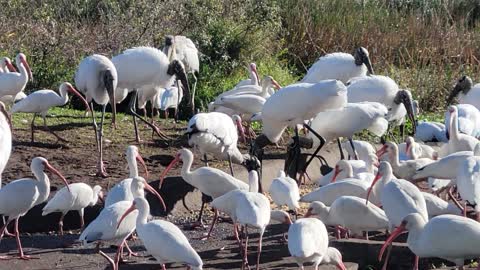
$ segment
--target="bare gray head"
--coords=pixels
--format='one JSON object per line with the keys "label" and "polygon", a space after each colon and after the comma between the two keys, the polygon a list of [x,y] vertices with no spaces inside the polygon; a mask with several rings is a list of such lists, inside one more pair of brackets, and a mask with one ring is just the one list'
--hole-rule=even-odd
{"label": "bare gray head", "polygon": [[374,74],[373,68],[369,57],[369,52],[363,47],[358,47],[355,51],[354,55],[355,63],[358,66],[363,65],[364,63],[367,68],[369,76]]}
{"label": "bare gray head", "polygon": [[409,90],[403,89],[405,90],[399,90],[396,95],[394,99],[394,103],[397,104],[403,103],[407,112],[407,117],[411,120],[413,128],[413,134],[415,134],[416,130],[416,122],[413,104],[413,101],[412,96]]}
{"label": "bare gray head", "polygon": [[447,100],[447,104],[451,104],[452,103],[454,98],[461,92],[465,95],[466,94],[467,94],[472,87],[473,86],[473,82],[471,78],[468,76],[464,75],[457,81]]}
{"label": "bare gray head", "polygon": [[165,38],[165,46],[171,46],[174,42],[174,36],[172,35],[166,35]]}

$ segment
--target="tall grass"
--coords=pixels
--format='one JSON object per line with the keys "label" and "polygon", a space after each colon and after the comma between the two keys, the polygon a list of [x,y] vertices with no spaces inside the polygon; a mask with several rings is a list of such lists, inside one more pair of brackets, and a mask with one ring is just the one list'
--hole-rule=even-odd
{"label": "tall grass", "polygon": [[27,86],[27,91],[42,88],[57,88],[62,81],[71,81],[78,62],[87,55],[98,52],[111,57],[127,48],[143,45],[161,47],[166,34],[180,34],[192,37],[202,54],[196,104],[202,104],[204,109],[216,94],[233,86],[239,79],[246,78],[245,66],[251,61],[258,62],[260,73],[273,75],[282,85],[296,81],[318,57],[330,52],[340,51],[351,52],[356,46],[364,46],[369,50],[376,73],[391,76],[404,88],[410,88],[425,110],[434,111],[444,108],[447,94],[455,80],[464,73],[479,79],[480,33],[478,25],[480,17],[480,2],[476,0],[248,0],[169,0],[165,1],[145,0],[47,0],[39,1],[17,0],[0,0],[2,11],[0,18],[0,55],[13,57],[19,51],[26,53],[33,69],[35,81]]}

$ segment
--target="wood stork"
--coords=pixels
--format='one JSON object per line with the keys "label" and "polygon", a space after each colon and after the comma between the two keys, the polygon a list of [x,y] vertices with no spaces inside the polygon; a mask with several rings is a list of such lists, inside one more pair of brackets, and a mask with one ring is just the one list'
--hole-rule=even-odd
{"label": "wood stork", "polygon": [[[350,81],[347,86],[348,90],[348,103],[355,103],[367,101],[374,102],[378,102],[386,106],[388,110],[387,120],[390,122],[395,121],[400,121],[407,113],[407,115],[413,124],[415,134],[415,127],[416,123],[411,93],[409,90],[401,90],[394,80],[386,76],[374,75],[372,76],[358,77]],[[401,131],[403,134],[403,129],[401,125]]]}
{"label": "wood stork", "polygon": [[[171,35],[165,37],[165,46],[163,49],[163,53],[168,56],[169,61],[177,60],[181,61],[185,68],[185,73],[191,73],[194,79],[192,92],[192,96],[187,96],[191,102],[192,115],[195,111],[194,101],[195,103],[195,95],[197,80],[195,73],[198,74],[200,66],[199,59],[198,51],[195,45],[192,40],[184,36],[169,36]],[[188,81],[187,85],[182,81],[182,85],[185,87],[188,87]],[[179,80],[184,80],[179,76],[177,76]],[[180,86],[176,89],[180,90]]]}
{"label": "wood stork", "polygon": [[[469,135],[473,137],[480,137],[480,112],[475,106],[468,104],[459,104],[456,105],[458,113],[457,115],[458,127],[459,132]],[[445,114],[445,122],[447,133],[449,130],[450,112],[448,109]]]}
{"label": "wood stork", "polygon": [[[326,80],[315,84],[305,83],[301,83],[293,84],[283,88],[272,95],[265,103],[262,109],[262,119],[263,125],[262,130],[262,134],[258,136],[252,146],[251,154],[261,158],[263,148],[270,143],[275,143],[279,141],[284,130],[289,126],[296,129],[298,125],[303,125],[312,132],[312,129],[303,122],[312,118],[322,111],[344,107],[347,102],[347,93],[345,85],[341,81],[335,80]],[[319,146],[314,152],[312,156],[307,162],[302,170],[298,170],[298,162],[293,162],[297,170],[293,173],[294,170],[286,170],[286,172],[291,178],[296,178],[296,172],[301,171],[305,172],[312,159],[324,145],[323,137]],[[298,133],[297,129],[293,147],[296,157],[300,152],[300,147]],[[292,162],[286,162],[286,168],[290,167]],[[291,160],[298,160],[294,156]]]}
{"label": "wood stork", "polygon": [[324,224],[319,220],[315,218],[304,218],[296,220],[290,227],[288,233],[288,249],[291,255],[295,260],[301,269],[303,269],[303,264],[309,262],[313,262],[316,270],[320,264],[334,264],[338,269],[343,270],[347,269],[342,261],[342,255],[336,248],[328,247],[329,243],[329,238],[327,230]]}
{"label": "wood stork", "polygon": [[461,104],[470,104],[474,106],[480,110],[480,84],[475,84],[474,86],[472,79],[468,76],[464,75],[458,80],[450,94],[447,100],[447,104],[451,104],[454,98],[458,96],[459,102]]}
{"label": "wood stork", "polygon": [[354,55],[339,52],[328,54],[319,58],[310,68],[305,76],[302,80],[302,82],[311,83],[316,83],[328,79],[336,79],[341,81],[346,84],[351,79],[355,77],[370,75],[374,73],[369,56],[369,52],[364,47],[360,47],[355,50]]}
{"label": "wood stork", "polygon": [[389,226],[388,219],[384,211],[380,208],[372,204],[366,204],[366,199],[352,196],[342,196],[335,200],[329,208],[321,202],[315,201],[311,203],[304,217],[317,216],[325,225],[338,226],[349,230],[356,236],[361,237],[363,232],[366,232],[366,239],[368,239],[368,231],[388,230]]}
{"label": "wood stork", "polygon": [[[405,217],[401,223],[385,242],[379,254],[379,260],[383,256],[386,246],[391,245],[394,239],[404,232],[408,231],[407,243],[410,250],[418,257],[424,258],[431,257],[438,257],[455,263],[458,268],[462,270],[466,259],[477,259],[480,255],[479,249],[480,247],[480,223],[470,219],[460,216],[452,215],[443,215],[435,217],[430,220],[425,220],[419,213],[412,213]],[[418,265],[413,269],[418,270]]]}
{"label": "wood stork", "polygon": [[[367,196],[367,204],[370,194],[373,194],[380,198],[381,204],[388,218],[390,230],[401,225],[403,219],[408,215],[417,212],[424,221],[428,221],[428,214],[425,199],[421,192],[414,184],[402,179],[393,179],[392,168],[388,162],[382,161],[378,169],[377,175],[372,183]],[[386,259],[382,268],[383,270],[387,269],[389,255],[390,255],[391,248],[389,248]],[[415,264],[418,268],[418,256],[415,259]]]}
{"label": "wood stork", "polygon": [[473,151],[478,141],[475,137],[468,135],[460,133],[458,127],[458,110],[456,106],[449,106],[450,118],[449,123],[450,127],[447,135],[449,140],[448,143],[444,144],[439,151],[440,158],[441,157],[460,151]]}
{"label": "wood stork", "polygon": [[23,99],[12,106],[11,113],[23,112],[24,113],[33,113],[34,115],[31,124],[31,142],[34,143],[35,118],[39,113],[43,119],[45,129],[46,129],[59,140],[66,141],[66,140],[62,138],[51,130],[46,123],[46,116],[50,108],[58,106],[64,106],[68,101],[68,92],[75,95],[81,99],[85,106],[88,112],[90,109],[88,103],[82,95],[68,82],[63,82],[59,88],[59,94],[52,90],[46,89],[35,91]]}
{"label": "wood stork", "polygon": [[417,171],[421,168],[429,164],[434,162],[434,160],[426,158],[417,159],[413,160],[409,160],[399,161],[398,147],[396,143],[390,142],[385,143],[377,153],[379,157],[385,153],[389,154],[388,155],[388,159],[393,169],[393,172],[395,176],[401,179],[412,180]]}
{"label": "wood stork", "polygon": [[[359,103],[348,103],[345,107],[321,112],[316,115],[311,122],[311,128],[325,140],[325,144],[336,138],[345,137],[349,139],[351,143],[351,147],[354,148],[352,140],[353,135],[366,129],[370,131],[377,136],[382,137],[388,128],[388,122],[386,119],[388,112],[387,108],[383,104],[376,102],[363,102]],[[318,146],[320,143],[315,134],[309,133],[307,136],[312,139],[314,143],[314,147]],[[343,150],[340,147],[341,158],[344,159]],[[357,158],[355,153],[354,157]]]}
{"label": "wood stork", "polygon": [[[2,187],[2,174],[7,164],[11,154],[12,146],[12,137],[11,124],[8,112],[6,111],[5,106],[1,101],[0,103],[0,160],[0,190]],[[9,233],[7,229],[4,230],[7,235],[13,236],[13,234]],[[3,224],[5,224],[5,217],[2,216]]]}
{"label": "wood stork", "polygon": [[[136,113],[136,107],[137,91],[140,87],[152,85],[165,88],[171,86],[175,77],[181,81],[188,97],[190,92],[184,66],[181,61],[177,60],[170,61],[162,51],[151,47],[137,47],[126,50],[111,59],[118,73],[118,87],[123,88],[132,89],[134,94],[130,102],[130,112],[133,116],[135,129],[136,141],[140,141],[136,120],[138,118],[151,127],[158,136],[165,139],[168,139],[158,128],[147,121]],[[188,105],[192,103],[190,98]]]}
{"label": "wood stork", "polygon": [[[118,222],[117,228],[121,225],[123,220],[132,212],[139,210],[136,219],[136,231],[147,251],[151,255],[160,263],[163,269],[165,269],[165,263],[182,263],[188,265],[188,268],[194,270],[201,270],[203,266],[202,260],[198,254],[190,244],[187,238],[179,228],[171,222],[162,220],[155,220],[148,222],[148,218],[150,211],[150,207],[146,199],[140,197],[135,199],[129,208],[127,209]],[[113,261],[109,261],[112,265],[115,270],[115,265]]]}
{"label": "wood stork", "polygon": [[142,165],[145,171],[145,176],[148,180],[148,170],[145,163],[136,146],[131,145],[127,147],[126,153],[126,157],[128,165],[129,171],[129,177],[121,181],[108,191],[107,197],[105,201],[105,205],[106,207],[113,204],[117,202],[126,200],[131,201],[133,200],[132,185],[133,178],[138,177],[139,175],[137,161]]}
{"label": "wood stork", "polygon": [[[61,173],[52,166],[49,163],[44,157],[35,157],[31,163],[31,170],[35,177],[35,179],[29,178],[22,178],[5,185],[0,191],[0,214],[8,217],[8,219],[0,230],[0,241],[3,236],[4,232],[11,221],[15,220],[15,234],[19,251],[19,258],[26,260],[32,258],[24,253],[21,245],[18,227],[19,218],[24,215],[33,207],[47,200],[50,192],[50,180],[44,171],[47,170],[56,175],[63,181],[68,189],[68,183]],[[6,256],[1,256],[0,259],[6,259]]]}
{"label": "wood stork", "polygon": [[259,85],[260,79],[259,81],[259,76],[257,71],[257,67],[255,63],[250,63],[248,67],[249,73],[249,79],[246,79],[242,80],[236,84],[234,88],[236,88],[247,85]]}
{"label": "wood stork", "polygon": [[273,179],[269,189],[269,192],[273,200],[278,207],[285,205],[296,214],[296,210],[300,208],[299,202],[300,198],[299,188],[295,180],[291,178],[286,176],[284,170],[279,170],[277,177]]}
{"label": "wood stork", "polygon": [[[0,74],[0,97],[7,96],[5,95],[10,95],[14,96],[23,91],[29,79],[33,79],[32,73],[28,63],[26,57],[23,53],[19,53],[16,57],[16,65],[20,72],[19,73],[15,72],[11,72],[7,73],[5,72]],[[11,63],[8,69],[12,70]]]}
{"label": "wood stork", "polygon": [[240,133],[243,141],[245,138],[243,127],[241,123],[241,119],[237,119],[235,124],[231,117],[225,114],[216,112],[211,112],[209,113],[199,113],[193,116],[189,121],[186,132],[188,136],[188,141],[189,145],[198,148],[202,155],[207,167],[207,154],[211,154],[215,157],[221,160],[229,160],[230,170],[233,177],[233,170],[232,163],[241,164],[244,162],[244,156],[237,147],[238,137],[238,133]]}
{"label": "wood stork", "polygon": [[65,187],[56,192],[53,198],[48,201],[48,202],[42,210],[42,217],[51,213],[58,212],[62,212],[59,222],[59,227],[60,235],[64,235],[63,228],[63,220],[65,215],[70,211],[78,211],[80,219],[80,227],[84,228],[84,208],[96,205],[98,200],[103,201],[103,194],[101,186],[95,185],[93,188],[87,184],[83,183],[75,183],[68,186],[69,190]]}
{"label": "wood stork", "polygon": [[[123,247],[126,246],[130,254],[134,255],[132,251],[129,248],[126,240],[135,229],[135,223],[138,213],[138,211],[131,213],[125,217],[123,222],[118,226],[120,220],[126,211],[131,207],[132,201],[128,200],[124,200],[113,204],[104,208],[96,218],[85,229],[81,234],[78,240],[85,245],[93,242],[97,242],[97,249],[101,242],[109,242],[118,245],[117,253],[116,253],[114,262],[100,250],[101,255],[109,259],[115,265],[114,269],[118,269],[118,263],[121,259]],[[165,205],[162,198],[158,192],[150,186],[144,178],[140,177],[135,177],[132,182],[131,189],[134,198],[145,198],[144,190],[149,191],[157,197],[163,205]]]}
{"label": "wood stork", "polygon": [[[214,199],[211,204],[215,211],[215,216],[212,222],[211,228],[207,237],[209,237],[218,216],[218,211],[225,212],[232,218],[234,227],[234,233],[243,256],[242,269],[246,266],[248,267],[247,253],[248,239],[248,226],[255,228],[259,230],[259,236],[257,256],[256,269],[260,270],[260,258],[262,247],[262,240],[266,227],[270,222],[270,216],[271,212],[270,207],[270,202],[266,196],[258,192],[258,176],[257,171],[251,170],[249,173],[249,191],[239,189],[233,190],[221,196]],[[238,226],[243,226],[246,238],[244,247],[239,237]]]}
{"label": "wood stork", "polygon": [[[109,102],[112,108],[112,124],[115,125],[116,113],[116,98],[115,90],[118,84],[117,70],[111,61],[106,57],[102,55],[94,54],[83,59],[80,63],[75,75],[75,84],[78,90],[86,95],[86,100],[91,104],[92,118],[98,153],[97,164],[97,176],[106,177],[107,175],[103,161],[103,125],[106,107]],[[100,127],[98,127],[96,122],[93,105],[93,101],[102,106],[102,114],[100,122]]]}
{"label": "wood stork", "polygon": [[[189,149],[180,149],[173,161],[169,164],[160,177],[160,189],[165,176],[174,165],[181,160],[183,163],[181,171],[181,176],[185,181],[201,191],[202,193],[211,197],[214,199],[223,195],[230,191],[239,189],[242,190],[248,190],[249,185],[218,169],[209,167],[201,167],[193,171],[191,171],[194,155]],[[202,199],[202,204],[199,216],[195,226],[202,225],[202,219],[203,209],[206,202]]]}

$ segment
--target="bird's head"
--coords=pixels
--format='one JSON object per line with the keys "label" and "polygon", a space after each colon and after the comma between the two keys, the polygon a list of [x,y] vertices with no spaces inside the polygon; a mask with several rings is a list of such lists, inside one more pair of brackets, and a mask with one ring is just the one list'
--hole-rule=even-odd
{"label": "bird's head", "polygon": [[411,122],[412,122],[413,134],[415,134],[416,130],[416,125],[417,125],[414,112],[413,101],[411,93],[409,90],[403,89],[405,90],[399,90],[396,95],[394,99],[394,103],[397,104],[403,103],[404,106],[407,112],[407,115]]}
{"label": "bird's head", "polygon": [[36,157],[32,160],[31,167],[32,172],[39,172],[39,171],[43,172],[46,170],[56,175],[63,181],[70,193],[71,193],[71,191],[68,183],[64,176],[48,162],[48,160],[42,157]]}
{"label": "bird's head", "polygon": [[170,63],[167,70],[167,74],[171,76],[176,76],[177,79],[180,80],[184,93],[183,91],[184,96],[186,96],[188,100],[188,103],[189,107],[192,103],[192,102],[190,94],[190,90],[187,75],[185,69],[185,68],[182,62],[176,59],[175,59],[170,62]]}
{"label": "bird's head", "polygon": [[161,189],[164,179],[168,172],[180,161],[188,160],[186,161],[191,162],[193,161],[193,154],[190,150],[183,148],[178,151],[178,152],[175,156],[175,157],[166,168],[162,174],[161,173],[159,184],[159,189]]}
{"label": "bird's head", "polygon": [[10,59],[11,58],[5,57],[3,57],[2,62],[3,60],[3,65],[11,72],[17,72],[16,68],[13,65]]}
{"label": "bird's head", "polygon": [[20,53],[16,56],[16,60],[17,66],[20,64],[22,64],[25,68],[26,69],[28,74],[29,80],[33,81],[33,77],[32,72],[26,58],[25,54],[21,53]]}
{"label": "bird's head", "polygon": [[369,53],[367,49],[363,47],[358,47],[355,51],[354,55],[355,63],[358,67],[359,66],[363,64],[367,67],[368,73],[369,75],[373,75],[374,73],[372,65],[369,57]]}
{"label": "bird's head", "polygon": [[473,83],[472,79],[468,76],[465,75],[458,79],[458,80],[452,90],[448,98],[447,99],[447,105],[451,104],[456,96],[461,92],[464,94],[466,94],[469,92],[473,85]]}

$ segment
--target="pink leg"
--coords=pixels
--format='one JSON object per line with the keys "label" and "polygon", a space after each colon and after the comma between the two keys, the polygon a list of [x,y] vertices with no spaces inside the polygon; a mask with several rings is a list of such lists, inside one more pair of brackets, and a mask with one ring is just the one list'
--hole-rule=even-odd
{"label": "pink leg", "polygon": [[415,256],[414,266],[414,270],[418,270],[419,268],[418,269],[419,261],[419,257],[417,256]]}
{"label": "pink leg", "polygon": [[[15,234],[9,232],[7,226],[4,231],[4,235],[7,236],[11,237],[15,237]],[[2,218],[4,224],[6,224],[6,220],[4,216]]]}
{"label": "pink leg", "polygon": [[161,267],[162,270],[166,270],[165,264],[162,264]]}
{"label": "pink leg", "polygon": [[[0,232],[0,242],[3,237],[7,227],[10,223],[11,221],[9,218],[4,224],[1,229]],[[0,260],[4,260],[11,259],[11,256],[0,256]]]}
{"label": "pink leg", "polygon": [[219,210],[215,209],[214,214],[214,218],[213,218],[211,226],[209,231],[206,237],[201,238],[203,239],[209,239],[213,230],[214,227],[218,218],[218,211]]}
{"label": "pink leg", "polygon": [[133,252],[129,246],[127,241],[125,239],[125,247],[126,247],[129,254],[128,255],[129,257],[133,256],[134,257],[139,257],[138,253]]}
{"label": "pink leg", "polygon": [[63,226],[63,220],[65,215],[63,212],[61,216],[58,225],[59,223],[59,229],[60,235],[64,235]]}
{"label": "pink leg", "polygon": [[387,250],[387,252],[384,264],[383,265],[382,270],[387,270],[388,262],[390,255],[393,245],[391,244],[390,244]]}
{"label": "pink leg", "polygon": [[34,258],[30,256],[25,255],[22,248],[20,239],[19,235],[18,224],[19,219],[18,216],[15,220],[15,232],[17,244],[19,251],[19,258],[25,260],[33,259],[37,259],[39,258]]}
{"label": "pink leg", "polygon": [[262,242],[263,236],[263,232],[261,232],[259,238],[258,244],[257,259],[257,263],[256,270],[259,270],[260,264],[260,257],[262,249]]}
{"label": "pink leg", "polygon": [[99,250],[99,254],[105,258],[110,264],[113,270],[118,270],[118,269],[114,261],[107,255],[103,252]]}

